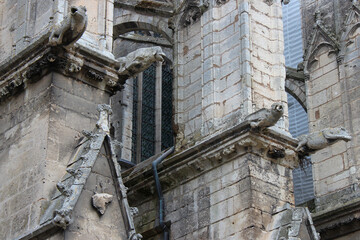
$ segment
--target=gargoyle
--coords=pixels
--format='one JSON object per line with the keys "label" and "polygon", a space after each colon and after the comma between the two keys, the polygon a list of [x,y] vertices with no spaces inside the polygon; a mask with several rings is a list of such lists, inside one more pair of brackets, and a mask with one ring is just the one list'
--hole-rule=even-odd
{"label": "gargoyle", "polygon": [[274,126],[281,117],[283,114],[284,109],[282,104],[280,103],[276,103],[272,104],[271,109],[266,109],[264,108],[257,111],[249,115],[245,118],[245,121],[250,121],[250,124],[251,128],[260,128],[260,131],[261,130],[268,127]]}
{"label": "gargoyle", "polygon": [[88,19],[86,13],[86,8],[83,6],[77,7],[72,5],[70,12],[59,25],[54,28],[51,33],[49,39],[49,44],[53,46],[62,45],[66,46],[75,43],[82,35],[86,29]]}
{"label": "gargoyle", "polygon": [[96,194],[92,196],[92,203],[95,208],[102,214],[104,214],[106,209],[106,206],[113,200],[113,196],[109,194],[105,193],[94,193]]}
{"label": "gargoyle", "polygon": [[165,55],[160,46],[155,46],[157,47],[141,48],[136,50],[128,54],[127,56],[123,57],[117,59],[119,63],[119,68],[118,73],[119,75],[123,75],[128,77],[132,77],[141,72],[145,70],[153,63],[157,61],[164,61],[164,59]]}
{"label": "gargoyle", "polygon": [[295,151],[300,152],[305,155],[316,151],[324,148],[331,145],[340,140],[349,141],[351,140],[351,137],[343,127],[339,128],[326,128],[320,131],[318,131],[305,135],[300,136],[298,139],[299,140],[298,145]]}

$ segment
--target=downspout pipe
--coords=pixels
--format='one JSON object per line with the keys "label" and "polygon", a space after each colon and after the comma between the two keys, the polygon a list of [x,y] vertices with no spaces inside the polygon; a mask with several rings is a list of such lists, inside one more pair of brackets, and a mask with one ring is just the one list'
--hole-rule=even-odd
{"label": "downspout pipe", "polygon": [[163,231],[163,240],[169,240],[169,229],[167,225],[165,224],[164,219],[164,199],[158,174],[157,167],[165,158],[174,152],[175,147],[173,146],[159,157],[155,160],[152,162],[152,166],[156,189],[159,201],[159,226],[162,233]]}

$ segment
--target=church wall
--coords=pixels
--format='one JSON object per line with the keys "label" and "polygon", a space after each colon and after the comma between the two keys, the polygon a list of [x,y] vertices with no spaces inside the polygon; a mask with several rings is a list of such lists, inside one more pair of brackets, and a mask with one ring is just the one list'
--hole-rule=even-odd
{"label": "church wall", "polygon": [[1,138],[3,143],[0,153],[1,157],[0,166],[1,175],[0,202],[0,221],[3,225],[0,232],[5,235],[1,239],[14,239],[39,226],[39,220],[44,213],[56,188],[56,184],[65,171],[67,163],[74,152],[74,148],[81,137],[81,130],[92,130],[95,126],[97,119],[97,104],[109,102],[109,95],[103,91],[85,84],[70,77],[55,73],[50,73],[35,83],[29,84],[24,91],[0,103],[2,128]]}
{"label": "church wall", "polygon": [[[177,159],[176,155],[164,161],[163,166],[170,166],[168,161],[178,163],[170,169],[163,169],[160,173],[160,179],[164,193],[165,211],[165,221],[171,221],[170,234],[170,239],[270,239],[278,234],[281,218],[274,217],[281,207],[294,205],[291,165],[295,163],[284,159],[280,161],[266,157],[266,147],[256,144],[249,146],[243,141],[236,141],[238,147],[228,147],[225,140],[219,145],[221,153],[216,154],[218,150],[211,150],[215,145],[208,145],[209,150],[202,150],[194,156],[183,159]],[[144,239],[160,239],[154,230],[158,220],[158,200],[150,194],[153,184],[151,179],[142,179],[149,174],[143,171],[147,162],[143,162],[143,168],[135,169],[133,176],[130,170],[124,176],[124,183],[129,187],[128,198],[139,210],[139,215],[134,218],[136,227],[140,233],[144,235]],[[140,177],[136,184],[126,182]],[[245,149],[251,149],[249,154]],[[209,152],[212,157],[208,157]]]}
{"label": "church wall", "polygon": [[[315,193],[317,198],[316,207],[318,211],[336,206],[336,198],[343,203],[359,195],[357,188],[358,162],[359,146],[358,139],[359,131],[358,122],[359,116],[358,105],[359,97],[357,93],[360,87],[359,82],[354,80],[359,72],[357,65],[359,54],[359,32],[356,27],[349,36],[349,31],[358,21],[358,2],[354,7],[351,1],[341,2],[335,1],[324,1],[311,4],[303,0],[303,33],[307,38],[305,56],[310,56],[305,67],[309,75],[307,83],[307,104],[310,132],[318,131],[330,127],[344,127],[352,137],[351,142],[341,141],[312,155]],[[313,28],[315,21],[315,8],[319,7],[318,21],[326,28],[325,32],[321,32],[317,26]],[[334,41],[329,40],[326,36],[336,36]],[[313,41],[312,38],[316,33],[318,37]]]}
{"label": "church wall", "polygon": [[27,48],[29,44],[34,42],[44,35],[50,28],[53,15],[53,9],[56,5],[53,1],[41,0],[4,0],[0,5],[2,12],[1,16],[2,18],[0,32],[0,63],[11,57],[13,57],[20,52]]}
{"label": "church wall", "polygon": [[46,155],[49,118],[49,111],[51,75],[45,76],[43,82],[39,82],[33,85],[25,91],[18,94],[12,98],[5,101],[0,104],[1,135],[0,166],[0,222],[1,224],[0,231],[2,239],[12,239],[22,233],[26,232],[33,224],[32,220],[36,219],[33,213],[39,202],[43,202],[40,196],[42,182],[41,175],[45,169],[45,165],[43,161]]}
{"label": "church wall", "polygon": [[[211,0],[209,9],[205,11],[199,20],[184,26],[180,19],[179,27],[175,33],[175,48],[174,71],[176,84],[175,93],[175,120],[178,130],[178,145],[190,145],[199,140],[240,122],[249,114],[264,107],[269,107],[274,102],[286,102],[285,85],[285,66],[283,52],[283,43],[281,13],[281,7],[279,3],[268,4],[262,1],[237,1],[229,1],[219,5]],[[277,126],[287,128],[287,113]]]}

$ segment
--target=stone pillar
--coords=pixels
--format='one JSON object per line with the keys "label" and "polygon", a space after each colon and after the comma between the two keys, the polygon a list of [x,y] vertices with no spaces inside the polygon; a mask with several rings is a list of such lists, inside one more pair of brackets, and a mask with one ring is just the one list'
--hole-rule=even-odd
{"label": "stone pillar", "polygon": [[[222,129],[238,124],[249,114],[264,107],[270,107],[273,102],[282,102],[286,106],[285,81],[285,69],[283,51],[283,40],[281,3],[277,1],[199,1],[197,7],[190,5],[185,5],[176,23],[174,45],[175,51],[174,70],[176,85],[176,121],[180,134],[185,136],[183,144],[191,144]],[[287,129],[286,113],[284,118],[279,122],[278,127]]]}

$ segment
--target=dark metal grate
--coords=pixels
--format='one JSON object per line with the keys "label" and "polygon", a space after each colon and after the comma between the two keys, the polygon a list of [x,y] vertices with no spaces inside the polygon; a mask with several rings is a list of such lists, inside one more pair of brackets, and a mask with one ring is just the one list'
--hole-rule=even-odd
{"label": "dark metal grate", "polygon": [[162,71],[162,107],[161,114],[162,118],[161,131],[161,150],[167,149],[168,148],[174,145],[173,133],[172,120],[172,115],[173,111],[172,106],[172,90],[173,78],[172,71],[169,64],[167,64],[163,66]]}
{"label": "dark metal grate", "polygon": [[152,64],[148,69],[143,72],[143,85],[142,98],[143,102],[142,107],[142,112],[141,135],[141,161],[145,160],[154,155],[155,153],[155,106],[156,86],[155,81],[156,83],[156,64]]}

